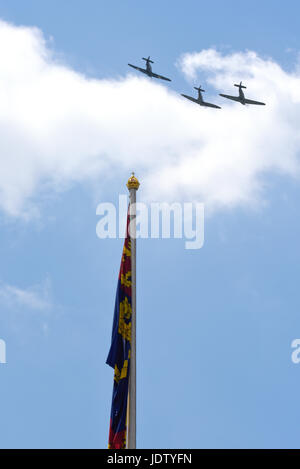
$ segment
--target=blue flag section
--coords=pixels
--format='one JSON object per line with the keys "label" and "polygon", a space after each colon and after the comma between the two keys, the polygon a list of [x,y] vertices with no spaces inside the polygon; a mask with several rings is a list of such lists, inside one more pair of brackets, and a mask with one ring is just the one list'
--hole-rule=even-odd
{"label": "blue flag section", "polygon": [[129,215],[127,221],[127,233],[124,245],[118,283],[115,306],[113,325],[111,346],[107,360],[107,364],[114,369],[114,381],[109,435],[109,449],[126,449],[127,417],[127,408],[129,384],[130,357],[131,343],[131,318],[132,314],[131,301],[131,243],[129,235]]}

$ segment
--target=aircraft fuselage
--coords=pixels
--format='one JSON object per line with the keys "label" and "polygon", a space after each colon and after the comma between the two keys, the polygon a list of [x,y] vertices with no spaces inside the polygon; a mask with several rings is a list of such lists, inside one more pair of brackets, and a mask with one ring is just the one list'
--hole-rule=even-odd
{"label": "aircraft fuselage", "polygon": [[151,75],[153,73],[152,70],[151,64],[148,62],[146,64],[146,69],[148,74]]}
{"label": "aircraft fuselage", "polygon": [[241,104],[245,105],[246,104],[245,101],[245,96],[243,91],[242,88],[239,88],[239,96]]}
{"label": "aircraft fuselage", "polygon": [[198,99],[199,103],[203,103],[203,97],[201,92],[199,88],[198,93]]}

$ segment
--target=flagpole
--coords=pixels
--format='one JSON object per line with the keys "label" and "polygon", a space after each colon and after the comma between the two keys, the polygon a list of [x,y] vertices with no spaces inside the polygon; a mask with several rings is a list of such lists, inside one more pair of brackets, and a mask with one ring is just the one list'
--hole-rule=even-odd
{"label": "flagpole", "polygon": [[131,339],[130,365],[129,386],[129,394],[128,431],[128,449],[136,449],[136,193],[139,187],[139,182],[133,172],[132,175],[129,179],[127,185],[129,191],[130,203],[130,226],[131,248],[131,265],[132,297],[131,302],[132,300]]}

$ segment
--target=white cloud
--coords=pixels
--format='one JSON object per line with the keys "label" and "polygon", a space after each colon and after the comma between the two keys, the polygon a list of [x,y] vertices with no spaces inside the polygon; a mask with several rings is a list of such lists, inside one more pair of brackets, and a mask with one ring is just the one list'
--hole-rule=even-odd
{"label": "white cloud", "polygon": [[0,303],[6,307],[13,309],[32,310],[30,311],[44,312],[48,311],[51,307],[50,294],[50,284],[48,279],[43,285],[39,285],[31,287],[27,289],[22,289],[18,287],[4,283],[0,285]]}
{"label": "white cloud", "polygon": [[126,77],[113,80],[91,80],[56,61],[41,32],[33,28],[17,27],[0,21],[0,43],[6,45],[0,49],[0,208],[12,216],[29,215],[34,209],[36,196],[42,191],[60,190],[75,182],[107,175],[111,171],[128,173],[133,167],[143,181],[144,194],[155,194],[156,199],[197,199],[212,208],[233,207],[239,205],[254,205],[262,196],[265,173],[273,171],[298,177],[300,138],[298,123],[300,116],[300,72],[288,73],[270,59],[262,59],[252,52],[223,55],[212,49],[182,56],[178,64],[190,82],[200,83],[199,76],[205,74],[208,81],[219,91],[233,91],[232,83],[243,79],[249,87],[249,96],[268,102],[265,108],[248,108],[213,97],[209,99],[223,104],[220,111],[199,108],[161,84],[128,72]]}

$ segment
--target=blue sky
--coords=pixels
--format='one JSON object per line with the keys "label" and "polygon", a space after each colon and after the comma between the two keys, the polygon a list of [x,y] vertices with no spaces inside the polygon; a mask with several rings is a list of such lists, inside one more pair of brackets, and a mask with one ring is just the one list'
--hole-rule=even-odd
{"label": "blue sky", "polygon": [[[143,448],[204,448],[299,447],[298,428],[300,413],[297,395],[300,367],[291,362],[291,342],[300,336],[299,249],[300,225],[298,211],[300,197],[298,124],[300,99],[298,55],[300,50],[298,26],[299,4],[295,1],[253,1],[248,5],[235,1],[144,2],[60,1],[11,1],[0,6],[0,19],[13,25],[9,38],[14,38],[19,26],[38,27],[46,39],[46,49],[55,55],[43,62],[51,97],[61,99],[60,115],[45,101],[44,113],[54,119],[46,121],[34,99],[43,78],[33,62],[26,69],[26,58],[45,57],[33,47],[28,56],[22,52],[25,65],[12,74],[10,57],[18,52],[7,42],[7,56],[0,60],[0,103],[10,95],[11,103],[0,113],[1,197],[0,337],[7,345],[7,365],[0,365],[0,447],[5,448],[106,448],[112,388],[112,371],[105,363],[110,341],[116,286],[123,240],[99,240],[96,235],[96,206],[101,202],[116,202],[133,168],[141,181],[139,200],[198,200],[207,206],[204,247],[198,251],[185,251],[183,240],[138,240],[138,447]],[[217,96],[220,89],[230,91],[232,79],[245,79],[251,94],[268,100],[266,109],[252,110],[224,103]],[[128,74],[127,62],[139,64],[144,55],[154,57],[156,70],[174,79],[168,88]],[[182,102],[175,94],[189,91],[201,81],[209,97],[225,106],[219,115]],[[117,94],[117,104],[109,99],[101,109],[103,83],[110,98]],[[213,60],[219,68],[210,67],[206,50],[213,50]],[[246,55],[249,50],[258,54],[254,59]],[[13,97],[25,104],[19,108]]]}

